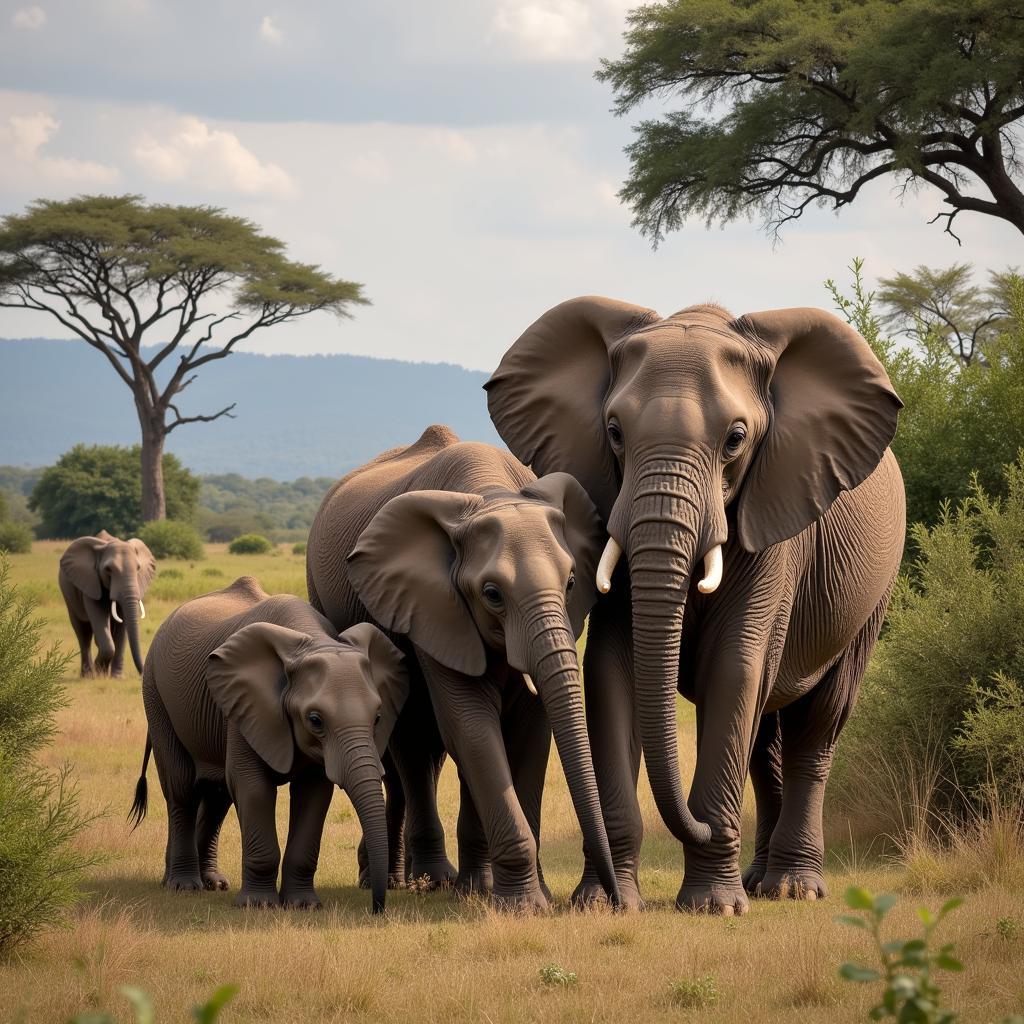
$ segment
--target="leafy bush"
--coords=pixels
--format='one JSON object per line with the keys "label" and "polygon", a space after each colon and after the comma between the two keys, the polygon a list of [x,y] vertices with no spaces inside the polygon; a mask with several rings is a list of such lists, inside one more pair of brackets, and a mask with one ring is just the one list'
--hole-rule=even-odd
{"label": "leafy bush", "polygon": [[55,647],[42,651],[40,638],[43,622],[32,617],[32,607],[21,599],[9,579],[9,565],[0,557],[0,869],[0,957],[7,954],[42,928],[60,921],[79,897],[78,880],[90,859],[76,852],[70,844],[86,822],[78,811],[77,796],[66,769],[51,773],[34,763],[34,755],[53,738],[55,713],[65,702],[60,680],[69,660]]}
{"label": "leafy bush", "polygon": [[194,561],[205,557],[203,542],[197,531],[187,523],[167,519],[148,523],[139,532],[139,537],[150,549],[155,557],[159,559],[173,558]]}
{"label": "leafy bush", "polygon": [[714,977],[709,975],[690,979],[678,979],[669,986],[669,1001],[672,1005],[687,1009],[694,1008],[702,1008],[714,1005],[718,999],[718,993]]}
{"label": "leafy bush", "polygon": [[304,555],[307,550],[307,542],[301,541],[302,542],[295,543],[292,548],[292,553],[296,555]]}
{"label": "leafy bush", "polygon": [[[908,575],[900,578],[890,610],[888,624],[866,675],[857,706],[839,746],[835,785],[840,796],[856,804],[857,794],[887,792],[902,804],[896,810],[917,813],[908,802],[940,810],[963,793],[984,799],[989,786],[1013,800],[1019,799],[1024,750],[1024,599],[1024,451],[1017,462],[1005,468],[1005,498],[992,498],[975,482],[970,496],[954,508],[945,505],[935,527],[913,526],[911,533],[916,555]],[[922,789],[911,784],[914,772],[933,776]]]}
{"label": "leafy bush", "polygon": [[[141,461],[140,446],[87,446],[79,444],[66,453],[52,466],[44,470],[30,497],[29,507],[42,518],[36,534],[42,538],[72,538],[96,533],[102,529],[121,537],[138,535],[143,523],[141,492]],[[200,486],[199,479],[186,469],[173,454],[164,454],[163,462],[167,517],[171,519],[190,520],[195,510]]]}
{"label": "leafy bush", "polygon": [[270,540],[260,534],[248,533],[235,538],[229,545],[228,551],[232,554],[263,554],[269,552],[273,546]]}
{"label": "leafy bush", "polygon": [[576,973],[553,963],[541,967],[538,972],[540,980],[544,985],[551,986],[572,987],[578,983],[578,977]]}
{"label": "leafy bush", "polygon": [[25,554],[31,552],[32,534],[29,528],[19,523],[9,522],[0,522],[0,552],[4,552],[16,554]]}

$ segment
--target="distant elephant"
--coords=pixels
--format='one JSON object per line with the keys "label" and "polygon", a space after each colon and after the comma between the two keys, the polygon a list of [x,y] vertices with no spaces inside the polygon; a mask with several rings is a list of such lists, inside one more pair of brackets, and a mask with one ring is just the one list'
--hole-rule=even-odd
{"label": "distant elephant", "polygon": [[550,902],[538,861],[542,793],[552,731],[596,875],[614,903],[618,898],[587,738],[576,642],[596,595],[593,576],[603,537],[596,511],[582,487],[565,473],[539,479],[496,446],[462,442],[446,427],[432,426],[411,446],[390,451],[342,479],[329,491],[312,525],[306,550],[309,598],[338,628],[369,619],[403,637],[409,647],[412,696],[394,731],[390,748],[408,805],[408,837],[414,878],[426,873],[435,883],[451,873],[434,797],[440,759],[433,741],[436,731],[458,766],[461,784],[458,889],[491,891],[500,906],[542,909]]}
{"label": "distant elephant", "polygon": [[[60,559],[58,581],[80,649],[82,677],[91,676],[94,671],[122,676],[126,636],[137,671],[143,672],[143,660],[139,635],[139,620],[146,617],[143,597],[156,572],[155,559],[148,547],[138,538],[123,541],[101,530],[98,535],[79,538],[70,544]],[[91,642],[95,636],[98,652],[94,666],[91,656]]]}
{"label": "distant elephant", "polygon": [[[640,906],[637,867],[643,825],[635,793],[641,747],[658,809],[672,833],[685,844],[685,876],[677,897],[678,907],[742,913],[748,908],[746,893],[824,896],[821,803],[837,737],[849,713],[883,619],[903,550],[905,498],[899,467],[888,449],[902,404],[870,347],[850,326],[821,309],[784,309],[735,317],[716,305],[693,306],[665,319],[651,310],[596,296],[567,301],[544,314],[510,348],[486,386],[492,420],[511,450],[539,473],[571,472],[586,486],[607,525],[609,539],[598,570],[598,588],[607,593],[591,614],[585,660],[588,723],[608,832],[623,900]],[[696,704],[697,762],[688,804],[681,785],[676,730],[676,689]],[[754,861],[741,878],[738,862],[742,795],[749,764],[759,809]],[[585,903],[596,894],[595,874],[589,863],[574,898]],[[614,570],[623,549],[628,565]]]}
{"label": "distant elephant", "polygon": [[[224,817],[234,802],[242,833],[242,886],[236,901],[240,906],[320,907],[313,885],[323,828],[335,784],[347,791],[362,827],[368,849],[374,913],[383,910],[387,885],[387,836],[380,756],[408,693],[408,678],[400,651],[372,624],[356,625],[339,636],[330,623],[299,598],[289,595],[268,596],[253,577],[241,577],[224,589],[186,602],[166,619],[155,635],[145,665],[142,692],[150,731],[132,815],[138,823],[147,810],[146,771],[151,742],[168,811],[168,836],[164,884],[171,889],[227,889],[228,883],[217,867],[218,836]],[[277,881],[280,856],[275,819],[277,788],[290,783],[290,819],[278,900]]]}

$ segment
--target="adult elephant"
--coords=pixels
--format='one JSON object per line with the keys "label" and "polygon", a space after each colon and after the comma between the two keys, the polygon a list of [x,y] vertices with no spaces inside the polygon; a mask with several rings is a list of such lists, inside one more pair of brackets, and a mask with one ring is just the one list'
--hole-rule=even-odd
{"label": "adult elephant", "polygon": [[[462,442],[446,427],[432,426],[413,445],[387,452],[339,481],[326,496],[309,533],[306,573],[311,603],[341,629],[366,619],[398,635],[410,656],[411,694],[389,743],[406,801],[413,876],[441,881],[451,874],[435,802],[436,774],[440,761],[433,739],[437,732],[458,766],[461,785],[458,888],[491,892],[501,906],[544,909],[549,901],[537,858],[542,794],[552,732],[593,865],[595,880],[615,903],[619,902],[586,730],[576,639],[597,596],[592,579],[604,536],[595,508],[580,484],[564,473],[538,479],[503,450],[488,445]],[[400,814],[392,815],[394,861]]]}
{"label": "adult elephant", "polygon": [[[880,628],[903,548],[905,500],[900,472],[889,448],[901,403],[869,345],[849,326],[821,309],[784,309],[735,317],[716,305],[695,306],[663,319],[652,310],[596,296],[564,302],[541,317],[512,345],[486,386],[492,421],[513,452],[538,472],[569,471],[587,487],[605,521],[609,537],[598,571],[598,589],[611,592],[592,612],[585,663],[588,721],[604,812],[623,901],[640,906],[636,869],[643,826],[635,793],[642,745],[655,802],[670,831],[685,844],[685,874],[676,902],[682,908],[742,913],[748,909],[746,893],[824,896],[821,802],[833,752]],[[680,784],[675,711],[676,688],[696,704],[697,760],[688,801]],[[748,765],[758,801],[755,858],[742,879],[738,863],[742,793]],[[574,897],[585,902],[597,893],[589,866]]]}
{"label": "adult elephant", "polygon": [[[58,581],[80,649],[82,677],[110,672],[115,678],[122,675],[126,637],[137,671],[143,672],[143,660],[139,635],[139,620],[145,617],[144,595],[155,574],[157,564],[150,550],[140,539],[121,540],[102,530],[95,536],[81,537],[71,543],[60,558]],[[96,642],[98,652],[94,665],[91,654],[93,637]]]}

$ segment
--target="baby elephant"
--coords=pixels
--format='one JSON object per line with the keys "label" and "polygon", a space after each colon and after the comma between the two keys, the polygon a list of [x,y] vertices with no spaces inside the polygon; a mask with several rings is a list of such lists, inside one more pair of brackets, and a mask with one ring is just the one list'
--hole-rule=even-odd
{"label": "baby elephant", "polygon": [[[126,638],[137,670],[141,673],[143,668],[138,622],[145,617],[143,597],[156,572],[155,559],[147,546],[137,538],[123,541],[101,530],[96,536],[81,537],[71,543],[61,557],[58,580],[80,648],[82,677],[110,672],[115,678],[122,675]],[[91,656],[91,644],[94,637],[98,650],[94,666]]]}
{"label": "baby elephant", "polygon": [[[338,635],[329,622],[303,601],[291,595],[268,596],[253,577],[242,577],[225,589],[185,602],[158,629],[145,663],[142,692],[150,731],[132,813],[137,823],[146,812],[146,770],[151,744],[168,810],[168,835],[164,884],[173,889],[228,888],[216,865],[219,827],[234,802],[242,833],[242,887],[236,901],[240,906],[320,907],[313,885],[324,823],[335,784],[348,792],[362,827],[370,863],[373,912],[384,908],[388,869],[388,844],[380,758],[410,686],[401,652],[371,624],[359,624]],[[290,819],[278,897],[277,882],[280,855],[275,822],[277,787],[290,783]]]}

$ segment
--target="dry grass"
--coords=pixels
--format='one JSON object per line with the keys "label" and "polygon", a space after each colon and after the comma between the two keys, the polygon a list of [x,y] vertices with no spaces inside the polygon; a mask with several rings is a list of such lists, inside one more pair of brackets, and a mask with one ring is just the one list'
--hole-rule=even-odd
{"label": "dry grass", "polygon": [[[370,918],[368,893],[355,888],[358,822],[341,794],[329,814],[318,882],[327,909],[318,913],[237,910],[231,893],[171,894],[159,889],[166,819],[153,769],[151,815],[133,835],[124,822],[141,759],[145,730],[137,675],[120,680],[67,681],[72,703],[60,716],[61,733],[49,759],[74,763],[86,810],[103,814],[80,840],[108,857],[91,871],[87,896],[68,930],[52,931],[0,970],[0,1020],[63,1021],[81,1010],[106,1006],[128,1020],[119,986],[136,983],[152,993],[161,1021],[185,1020],[187,1008],[227,981],[241,988],[224,1021],[323,1022],[664,1022],[681,1020],[807,1022],[863,1019],[874,993],[835,979],[839,962],[866,957],[865,937],[833,922],[840,901],[755,903],[749,917],[728,919],[684,916],[671,909],[682,871],[681,851],[660,824],[646,785],[641,788],[646,827],[642,882],[650,910],[641,916],[570,912],[567,902],[580,870],[580,841],[570,802],[554,756],[545,799],[543,857],[546,876],[560,906],[550,917],[521,918],[498,915],[479,901],[461,901],[448,894],[390,893],[386,918]],[[1020,847],[994,837],[983,870],[963,858],[985,847],[981,833],[951,853],[933,850],[928,871],[911,855],[908,868],[880,856],[869,841],[840,841],[829,859],[828,883],[835,894],[854,882],[879,890],[912,891],[891,916],[891,935],[916,932],[915,903],[937,903],[949,889],[968,893],[967,904],[943,926],[943,937],[955,942],[969,969],[946,983],[949,1000],[971,1020],[993,1020],[1024,1007],[1024,924]],[[160,564],[181,573],[160,578],[148,603],[147,638],[179,600],[252,572],[269,591],[303,592],[303,559],[285,546],[268,555],[239,557],[213,545],[205,562]],[[12,557],[14,576],[41,596],[48,635],[71,647],[73,640],[54,582],[61,545],[37,544],[32,555]],[[453,853],[458,782],[450,765],[441,777],[441,806]],[[221,865],[238,881],[239,834],[232,814],[225,827]],[[551,963],[578,976],[573,985],[545,985],[540,970]],[[685,707],[680,718],[684,762],[693,757],[693,719]],[[715,999],[687,995],[685,984],[712,977]],[[846,822],[834,824],[839,839],[860,834]],[[282,792],[280,815],[283,837],[288,795]],[[744,832],[753,834],[748,806]]]}

